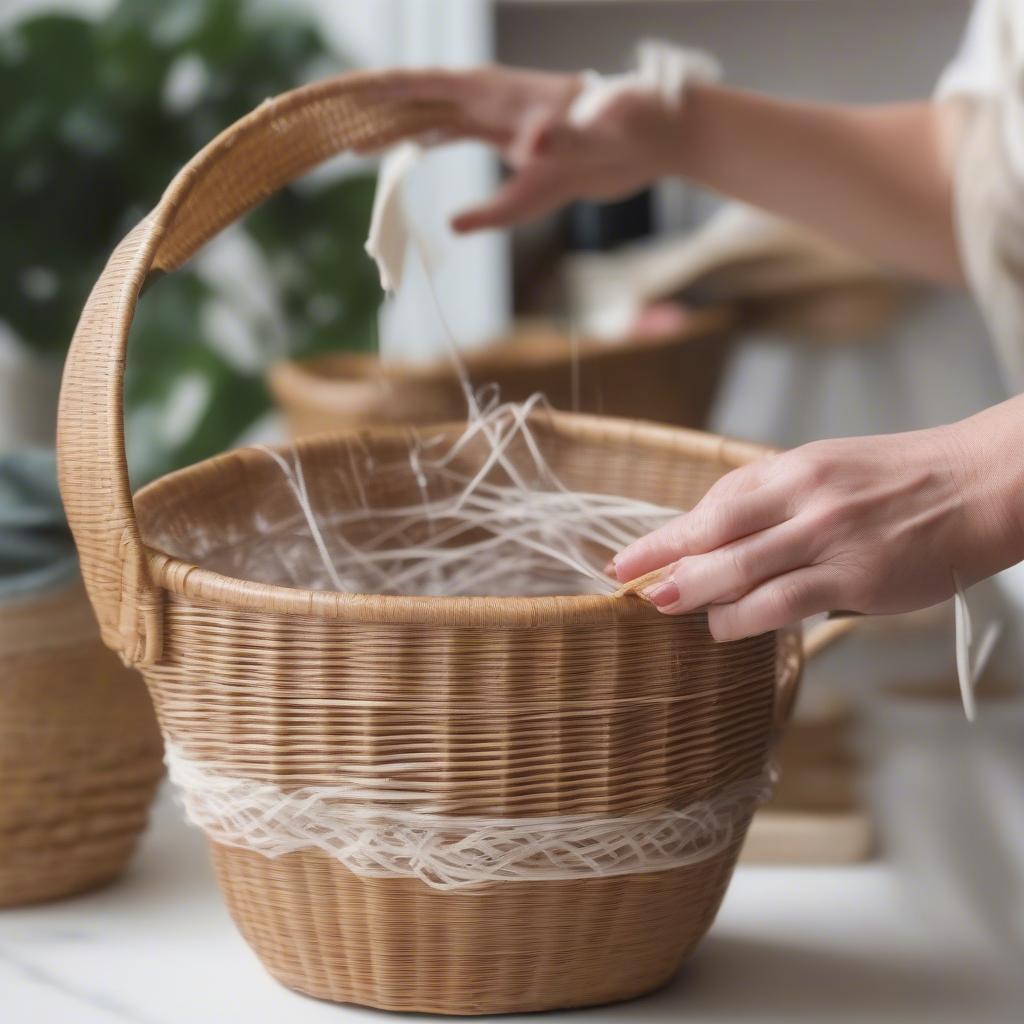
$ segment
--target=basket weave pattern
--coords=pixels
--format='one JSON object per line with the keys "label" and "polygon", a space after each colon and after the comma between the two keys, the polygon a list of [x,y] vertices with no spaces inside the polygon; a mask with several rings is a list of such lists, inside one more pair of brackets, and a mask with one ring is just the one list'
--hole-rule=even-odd
{"label": "basket weave pattern", "polygon": [[[154,211],[115,252],[82,317],[66,371],[60,422],[62,489],[105,640],[144,671],[165,735],[188,756],[229,775],[295,789],[396,772],[444,814],[516,816],[629,813],[683,805],[762,772],[780,715],[779,684],[791,687],[800,667],[777,678],[775,635],[716,645],[702,613],[666,619],[634,596],[400,598],[312,590],[214,572],[219,551],[261,538],[262,514],[282,492],[279,470],[263,452],[236,451],[165,477],[132,498],[127,482],[120,400],[126,335],[141,284],[152,269],[174,269],[214,232],[275,188],[335,151],[383,144],[411,131],[451,123],[452,112],[436,105],[391,106],[374,98],[375,76],[353,74],[299,90],[261,108],[216,140],[183,170]],[[240,929],[270,970],[285,983],[317,996],[386,1008],[463,1014],[508,1012],[601,1002],[637,994],[665,981],[703,935],[716,912],[749,819],[736,821],[736,841],[699,864],[655,873],[531,883],[502,882],[463,892],[438,892],[414,877],[359,878],[318,849],[269,859],[251,850],[214,845],[214,857],[222,889]],[[555,414],[537,419],[534,432],[552,468],[567,485],[687,508],[721,475],[763,450],[685,431],[592,417]],[[311,439],[296,446],[316,508],[347,507],[354,489],[344,470],[353,449],[385,458],[405,442],[403,430],[378,430]]]}
{"label": "basket weave pattern", "polygon": [[[253,852],[213,846],[218,879],[232,916],[269,971],[285,985],[320,997],[398,1011],[485,1014],[592,1005],[630,998],[660,987],[672,978],[711,925],[729,881],[740,844],[718,858],[676,871],[576,882],[504,883],[481,894],[438,893],[411,879],[362,879],[322,856],[297,853],[272,861]],[[294,906],[309,905],[308,929],[291,942],[282,944],[280,936],[295,932]]]}

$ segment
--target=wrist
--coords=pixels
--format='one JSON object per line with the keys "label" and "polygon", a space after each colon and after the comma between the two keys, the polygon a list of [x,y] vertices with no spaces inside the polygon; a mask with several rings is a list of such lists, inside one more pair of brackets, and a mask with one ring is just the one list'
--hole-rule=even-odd
{"label": "wrist", "polygon": [[708,105],[708,93],[716,88],[704,82],[691,82],[686,88],[678,107],[673,113],[675,121],[671,136],[673,143],[671,174],[691,180],[699,179],[701,144],[700,146],[701,123]]}
{"label": "wrist", "polygon": [[646,40],[638,46],[636,79],[658,102],[661,120],[655,139],[657,149],[654,170],[660,176],[677,174],[687,152],[682,137],[686,132],[691,106],[704,88],[720,80],[723,71],[717,59],[705,51]]}
{"label": "wrist", "polygon": [[645,148],[647,152],[646,161],[649,165],[652,179],[684,177],[683,167],[686,147],[685,138],[687,133],[688,99],[691,86],[687,88],[680,104],[669,107],[659,96],[648,94],[644,99],[649,112],[644,119]]}
{"label": "wrist", "polygon": [[717,95],[721,90],[717,84],[694,80],[686,86],[679,105],[670,112],[673,122],[668,132],[671,145],[667,158],[668,166],[666,175],[681,177],[702,184],[708,184],[707,170],[709,155],[709,144],[713,142],[707,131],[709,120],[713,119]]}
{"label": "wrist", "polygon": [[988,575],[1024,559],[1024,395],[941,429],[949,456],[951,472],[962,498],[965,531],[970,547],[978,547],[976,557],[987,563],[980,575]]}

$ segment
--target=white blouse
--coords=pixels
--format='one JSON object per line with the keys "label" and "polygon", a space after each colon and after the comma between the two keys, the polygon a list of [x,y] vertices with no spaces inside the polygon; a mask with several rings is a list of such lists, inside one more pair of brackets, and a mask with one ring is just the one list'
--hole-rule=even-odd
{"label": "white blouse", "polygon": [[1017,0],[977,0],[970,17],[958,53],[942,74],[936,86],[936,99],[1000,100],[1003,105],[1002,129],[1008,152],[1012,158],[1015,170],[1024,175],[1024,4]]}
{"label": "white blouse", "polygon": [[962,257],[968,280],[987,320],[1012,391],[1024,392],[1024,0],[977,0],[958,54],[940,77],[935,96],[948,109],[955,188],[956,221]]}
{"label": "white blouse", "polygon": [[[956,226],[965,273],[987,321],[1011,390],[1024,393],[1024,0],[976,0],[960,49],[939,80],[935,95],[946,111],[954,182]],[[998,634],[998,627],[990,624],[973,652],[972,632],[963,589],[957,584],[956,611],[957,668],[968,716],[973,717],[973,688]],[[1003,574],[1003,585],[1020,616],[1024,579],[1024,563]]]}

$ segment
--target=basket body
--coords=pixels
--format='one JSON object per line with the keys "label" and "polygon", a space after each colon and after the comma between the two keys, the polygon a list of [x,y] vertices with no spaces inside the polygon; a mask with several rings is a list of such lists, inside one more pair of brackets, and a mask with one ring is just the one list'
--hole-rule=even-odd
{"label": "basket body", "polygon": [[114,879],[126,865],[145,826],[152,797],[163,772],[161,743],[152,705],[138,674],[127,668],[102,644],[83,589],[78,585],[56,593],[5,603],[0,611],[0,853],[0,907],[58,898],[89,889]]}
{"label": "basket body", "polygon": [[[502,400],[521,402],[541,391],[555,408],[641,419],[697,428],[704,427],[730,351],[731,316],[720,310],[696,314],[688,327],[680,333],[658,337],[606,342],[573,339],[552,329],[531,329],[492,347],[462,355],[474,388],[497,383]],[[466,399],[449,359],[424,365],[380,363],[375,357],[347,354],[279,364],[271,370],[268,384],[294,438],[332,430],[381,424],[450,422],[465,417]]]}
{"label": "basket body", "polygon": [[[415,777],[450,813],[504,817],[586,814],[615,816],[711,798],[731,782],[758,776],[765,764],[775,715],[776,641],[773,634],[721,646],[710,639],[703,614],[666,619],[635,598],[367,598],[277,589],[185,565],[175,554],[204,535],[205,563],[259,529],[278,471],[262,453],[242,450],[172,475],[140,492],[136,501],[154,575],[165,588],[163,657],[144,669],[167,738],[200,762],[215,760],[223,772],[289,789],[329,785],[345,774],[394,774],[400,764],[419,764]],[[220,883],[238,926],[270,971],[286,984],[316,996],[384,1008],[455,1014],[501,1013],[598,1003],[633,996],[664,983],[699,942],[718,909],[753,807],[726,848],[694,865],[646,874],[539,882],[500,882],[469,891],[437,892],[416,878],[361,878],[317,849],[271,859],[248,849],[213,846]],[[568,485],[690,504],[730,463],[714,457],[719,441],[683,432],[587,417],[560,416],[534,429],[555,469]],[[349,464],[349,445],[386,459],[403,440],[401,432],[314,438],[298,446],[315,508],[333,508],[353,500],[338,466]]]}

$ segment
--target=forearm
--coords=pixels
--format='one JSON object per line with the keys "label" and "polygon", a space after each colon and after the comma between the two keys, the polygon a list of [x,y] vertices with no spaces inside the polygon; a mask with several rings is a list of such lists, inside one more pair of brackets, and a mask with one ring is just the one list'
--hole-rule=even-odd
{"label": "forearm", "polygon": [[951,178],[941,151],[936,107],[928,103],[859,108],[786,102],[711,85],[696,85],[690,88],[682,112],[672,171],[700,184],[806,225],[882,263],[942,283],[962,284],[963,278],[954,229]]}

